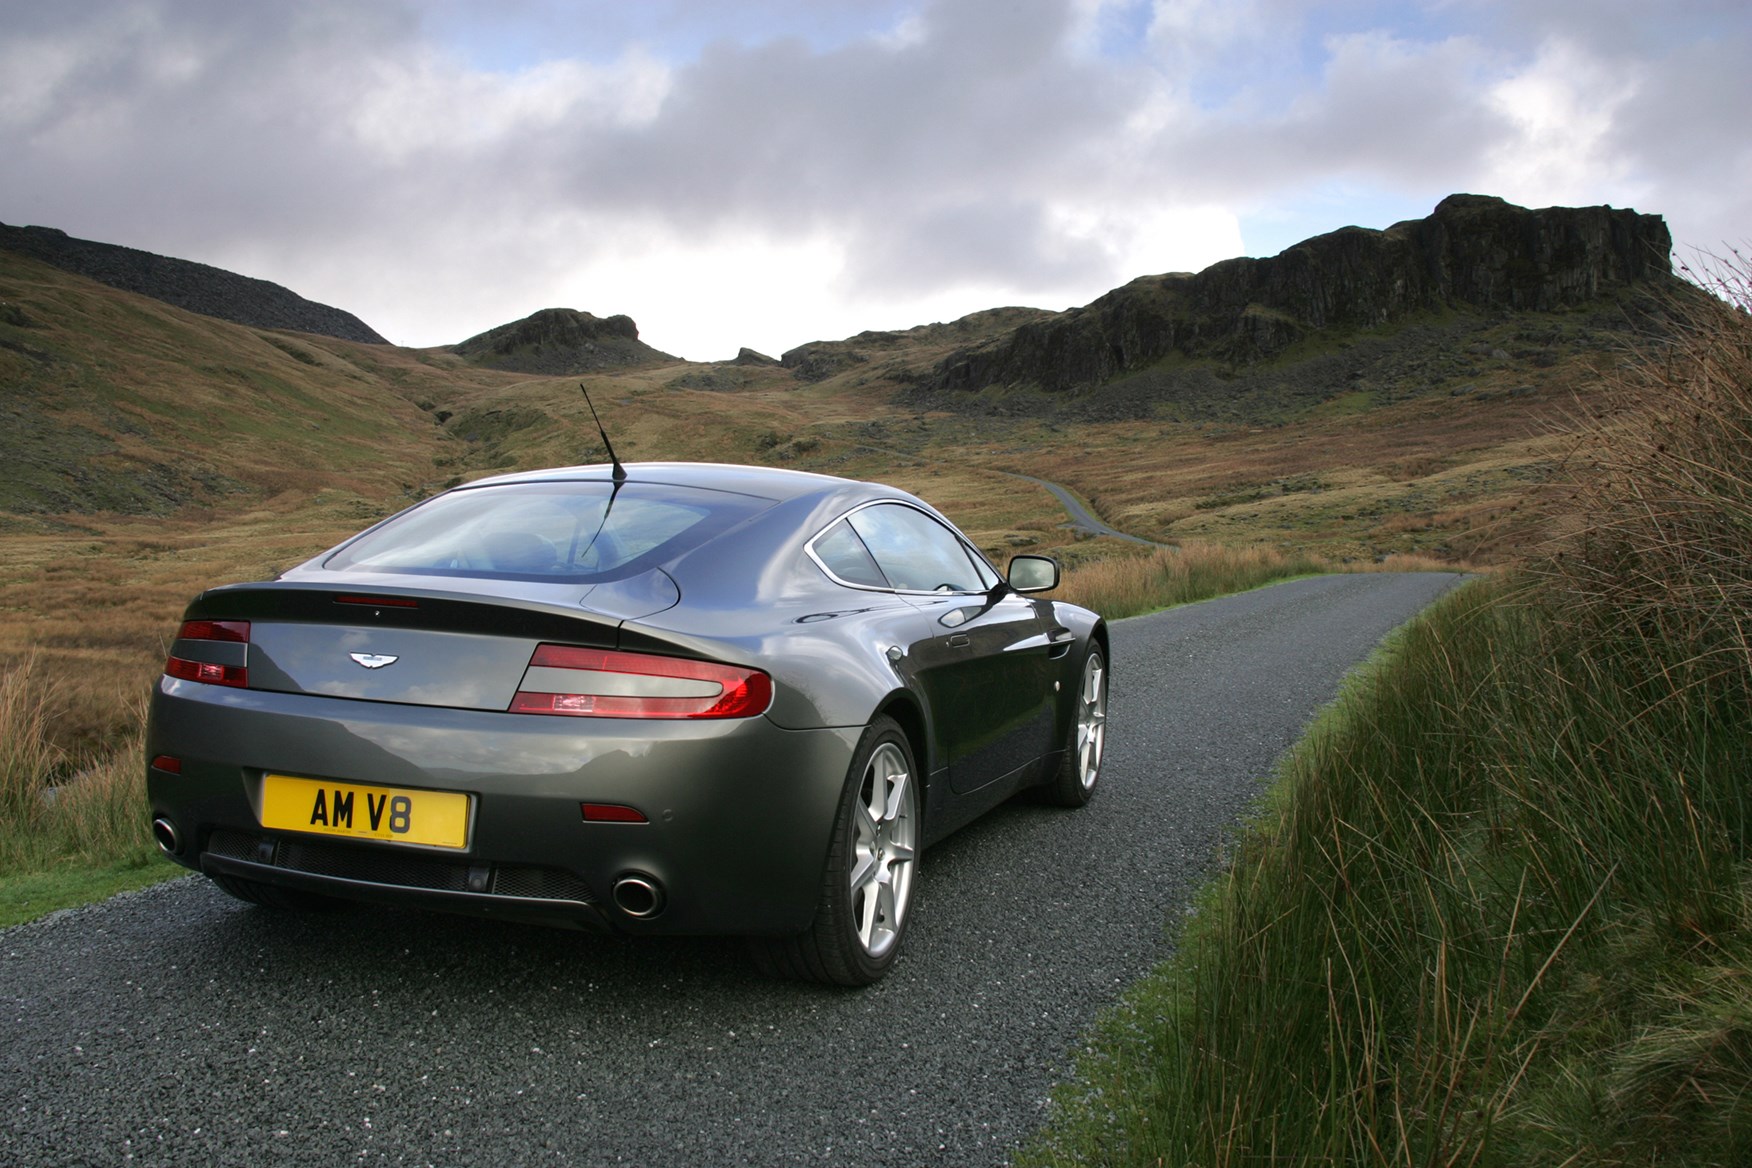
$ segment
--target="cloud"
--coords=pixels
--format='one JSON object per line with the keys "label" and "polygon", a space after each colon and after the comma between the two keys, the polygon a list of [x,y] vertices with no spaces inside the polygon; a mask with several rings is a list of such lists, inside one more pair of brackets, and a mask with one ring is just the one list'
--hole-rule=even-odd
{"label": "cloud", "polygon": [[771,351],[868,327],[901,327],[1002,303],[1079,304],[1140,273],[1195,269],[1241,250],[1240,220],[1301,222],[1340,192],[1419,215],[1454,189],[1529,201],[1628,202],[1670,215],[1678,236],[1711,243],[1746,230],[1752,151],[1738,125],[1752,91],[1744,66],[1752,21],[1738,6],[1694,0],[1647,11],[1628,0],[1481,0],[1480,4],[1265,0],[763,0],[735,6],[686,0],[580,8],[550,0],[307,0],[297,5],[236,4],[230,0],[93,0],[72,6],[0,0],[0,216],[231,267],[351,310],[402,343],[448,342],[553,304],[634,315],[651,342],[690,357],[726,356],[742,343]]}

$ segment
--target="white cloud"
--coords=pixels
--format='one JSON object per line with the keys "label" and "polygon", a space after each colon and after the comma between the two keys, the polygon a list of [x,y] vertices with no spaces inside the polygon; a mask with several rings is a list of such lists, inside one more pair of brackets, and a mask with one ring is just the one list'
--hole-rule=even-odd
{"label": "white cloud", "polygon": [[1514,129],[1490,148],[1486,163],[1490,191],[1530,204],[1599,203],[1622,197],[1630,156],[1615,150],[1609,136],[1622,107],[1638,100],[1640,72],[1610,65],[1570,41],[1556,40],[1546,43],[1528,67],[1492,86],[1488,98]]}

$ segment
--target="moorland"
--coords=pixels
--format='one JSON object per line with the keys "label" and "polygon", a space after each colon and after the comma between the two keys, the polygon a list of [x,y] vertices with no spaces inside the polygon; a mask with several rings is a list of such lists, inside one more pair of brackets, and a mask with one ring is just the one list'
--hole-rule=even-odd
{"label": "moorland", "polygon": [[[1061,1092],[1027,1163],[1746,1163],[1752,1155],[1752,825],[1747,558],[1752,281],[1743,264],[1693,284],[1674,277],[1659,217],[1601,208],[1528,210],[1457,195],[1426,218],[1379,231],[1347,227],[1272,257],[1141,279],[1066,312],[1018,308],[712,363],[685,363],[641,346],[633,321],[559,309],[447,346],[422,350],[215,318],[0,248],[0,798],[10,919],[162,874],[148,864],[139,801],[138,713],[183,603],[203,585],[270,575],[431,491],[495,471],[598,460],[604,455],[578,386],[585,383],[622,458],[761,462],[892,481],[938,504],[996,559],[1026,547],[1067,561],[1067,592],[1115,614],[1165,602],[1164,581],[1190,564],[1243,565],[1216,589],[1306,570],[1459,564],[1488,574],[1405,632],[1305,740],[1182,935],[1177,959],[1126,997]],[[1063,484],[1117,530],[1169,548],[1078,533],[1051,494],[1019,473]],[[20,825],[57,839],[27,854]],[[64,883],[67,870],[96,874],[83,892]]]}

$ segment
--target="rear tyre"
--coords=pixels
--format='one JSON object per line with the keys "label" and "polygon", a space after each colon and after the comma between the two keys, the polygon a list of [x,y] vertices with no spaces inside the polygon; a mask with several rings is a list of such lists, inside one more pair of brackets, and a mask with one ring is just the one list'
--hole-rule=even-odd
{"label": "rear tyre", "polygon": [[1060,767],[1046,788],[1045,795],[1050,802],[1067,807],[1082,807],[1093,797],[1099,778],[1104,754],[1107,699],[1107,671],[1099,644],[1092,644],[1084,660],[1074,706],[1073,717]]}
{"label": "rear tyre", "polygon": [[897,722],[880,715],[866,729],[855,752],[835,820],[815,920],[809,929],[795,937],[753,940],[756,962],[767,974],[856,987],[870,984],[882,978],[897,957],[907,924],[916,875],[919,835],[922,825],[916,769],[909,742]]}
{"label": "rear tyre", "polygon": [[330,910],[338,905],[332,898],[302,890],[281,887],[239,877],[212,873],[208,873],[209,879],[222,890],[236,899],[280,911],[304,912]]}

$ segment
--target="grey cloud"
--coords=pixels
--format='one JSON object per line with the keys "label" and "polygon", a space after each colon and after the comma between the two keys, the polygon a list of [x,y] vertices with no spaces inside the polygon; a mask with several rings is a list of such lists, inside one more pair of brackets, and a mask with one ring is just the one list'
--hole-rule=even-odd
{"label": "grey cloud", "polygon": [[1036,203],[993,199],[932,208],[921,214],[898,213],[892,221],[860,225],[850,240],[848,267],[858,272],[861,282],[880,287],[925,288],[1010,284],[1052,288],[1117,282],[1123,278],[1109,254],[1086,241],[1069,240]]}
{"label": "grey cloud", "polygon": [[630,212],[657,200],[674,221],[701,232],[738,224],[774,232],[807,228],[840,231],[883,260],[862,275],[873,287],[915,287],[932,282],[943,247],[942,223],[981,219],[1028,223],[1031,229],[1005,250],[983,249],[984,266],[1013,279],[1037,278],[1061,262],[1049,253],[1073,245],[1044,227],[1042,199],[1075,190],[1104,163],[1113,127],[1137,92],[1094,63],[1074,60],[1063,47],[1064,6],[1033,0],[1027,6],[963,3],[939,3],[923,15],[921,40],[898,46],[865,42],[822,53],[795,39],[747,48],[720,43],[676,75],[672,92],[654,123],[608,136],[583,136],[571,144],[569,196],[589,205]]}
{"label": "grey cloud", "polygon": [[1385,182],[1396,186],[1437,190],[1464,181],[1507,128],[1501,114],[1487,104],[1479,87],[1480,55],[1473,46],[1458,42],[1436,46],[1399,46],[1367,38],[1342,43],[1319,80],[1284,108],[1266,111],[1222,109],[1167,126],[1152,146],[1157,165],[1175,196],[1191,201],[1263,201],[1291,196],[1300,188],[1331,179]]}
{"label": "grey cloud", "polygon": [[[63,4],[0,0],[1,52],[24,53],[25,72],[0,78],[0,216],[204,260],[259,256],[301,273],[370,265],[361,282],[386,298],[457,297],[545,282],[611,242],[617,224],[694,241],[827,235],[846,249],[845,287],[898,297],[976,281],[1028,292],[1127,280],[1103,241],[1072,234],[1053,212],[1060,207],[1120,213],[1150,205],[1291,203],[1323,182],[1371,183],[1435,197],[1472,184],[1508,130],[1484,85],[1531,60],[1547,38],[1562,35],[1643,84],[1618,112],[1608,140],[1626,170],[1675,221],[1675,234],[1711,245],[1748,219],[1752,153],[1740,124],[1752,93],[1743,64],[1751,48],[1742,6],[1693,1],[1644,10],[1641,0],[1499,0],[1474,6],[1435,3],[1392,52],[1383,40],[1316,38],[1313,10],[1290,0],[1256,0],[1229,29],[1195,29],[1155,54],[1086,57],[1072,45],[1070,0],[889,0],[878,9],[888,28],[914,7],[910,39],[865,35],[863,0],[763,0],[744,6],[665,0],[650,25],[704,30],[671,67],[667,94],[648,121],[615,121],[582,96],[540,121],[388,151],[358,133],[359,108],[423,64],[441,86],[462,83],[466,67],[428,39],[435,22],[512,17],[500,8],[407,0],[303,0],[297,5],[208,0],[136,0]],[[610,66],[639,25],[618,5],[591,15],[555,0],[515,0],[517,17],[536,20],[560,51]],[[1361,35],[1391,17],[1393,5],[1343,4],[1338,31]],[[1147,133],[1126,128],[1138,111],[1187,94]],[[65,58],[72,63],[34,92],[23,78]],[[1698,38],[1706,17],[1733,33],[1712,46]],[[1471,33],[1469,38],[1416,41],[1437,26]]]}

